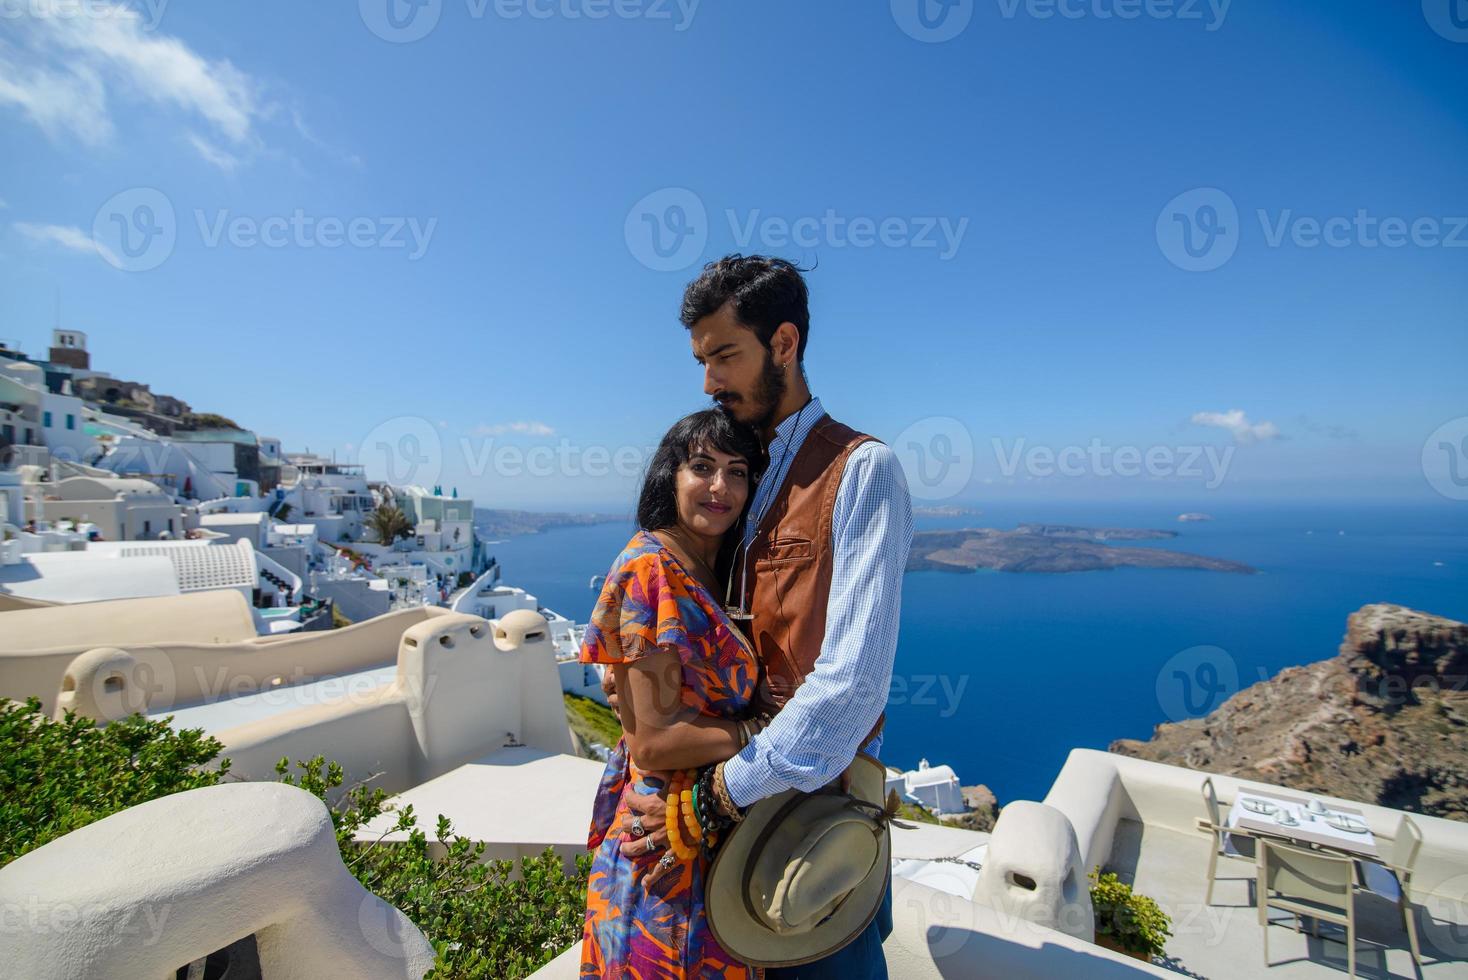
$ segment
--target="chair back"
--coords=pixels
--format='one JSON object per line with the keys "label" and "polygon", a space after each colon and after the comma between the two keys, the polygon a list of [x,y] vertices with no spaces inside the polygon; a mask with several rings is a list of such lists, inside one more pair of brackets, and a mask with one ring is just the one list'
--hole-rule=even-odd
{"label": "chair back", "polygon": [[1383,856],[1390,867],[1403,871],[1411,871],[1422,842],[1420,831],[1410,817],[1404,814],[1401,819],[1396,835],[1388,852]]}
{"label": "chair back", "polygon": [[1217,827],[1222,825],[1219,803],[1211,776],[1204,779],[1201,790],[1208,818],[1212,826]]}
{"label": "chair back", "polygon": [[1327,854],[1259,837],[1258,844],[1261,887],[1281,893],[1284,897],[1307,900],[1344,910],[1349,908],[1353,884],[1353,861],[1350,857]]}

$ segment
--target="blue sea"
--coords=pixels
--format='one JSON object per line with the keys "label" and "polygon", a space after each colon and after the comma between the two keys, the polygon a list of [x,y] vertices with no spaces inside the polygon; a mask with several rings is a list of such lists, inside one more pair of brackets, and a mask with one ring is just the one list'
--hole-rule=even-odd
{"label": "blue sea", "polygon": [[[1148,738],[1157,723],[1207,713],[1234,691],[1286,668],[1334,656],[1340,646],[1349,613],[1370,602],[1390,602],[1468,622],[1468,503],[1426,504],[1014,503],[978,504],[978,516],[916,518],[918,530],[970,526],[1011,528],[1024,521],[1177,530],[1174,540],[1116,544],[1168,548],[1241,561],[1260,570],[1256,576],[1183,569],[1135,569],[1059,574],[913,572],[905,577],[900,638],[882,757],[889,765],[911,769],[923,758],[952,766],[965,784],[986,783],[1002,802],[1043,797],[1071,747],[1105,748],[1115,737]],[[490,548],[503,565],[505,582],[525,588],[550,607],[580,622],[587,619],[598,593],[587,586],[592,575],[603,574],[635,529],[632,524],[610,523],[508,538]],[[1177,516],[1193,510],[1212,514],[1211,522],[1178,523]]]}

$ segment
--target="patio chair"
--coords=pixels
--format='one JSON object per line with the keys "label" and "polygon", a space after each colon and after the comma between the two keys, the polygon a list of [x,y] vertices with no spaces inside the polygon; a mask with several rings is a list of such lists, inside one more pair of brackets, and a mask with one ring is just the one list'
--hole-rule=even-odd
{"label": "patio chair", "polygon": [[1228,829],[1223,823],[1220,807],[1212,779],[1208,777],[1203,781],[1202,792],[1207,814],[1207,829],[1212,838],[1206,882],[1205,904],[1210,904],[1217,865],[1219,857],[1235,858],[1253,862],[1255,858],[1255,837],[1244,831]]}
{"label": "patio chair", "polygon": [[1367,859],[1357,859],[1358,882],[1362,888],[1395,903],[1402,915],[1414,964],[1420,969],[1421,959],[1410,892],[1412,869],[1422,842],[1421,832],[1410,818],[1404,814],[1390,847],[1385,850],[1380,862]]}
{"label": "patio chair", "polygon": [[1263,935],[1263,952],[1265,967],[1270,966],[1268,948],[1269,908],[1275,908],[1290,912],[1297,921],[1305,915],[1311,918],[1311,934],[1319,939],[1319,924],[1321,920],[1344,926],[1346,933],[1348,976],[1354,978],[1356,936],[1354,902],[1354,859],[1304,848],[1261,837],[1257,842],[1258,880],[1256,894],[1259,921]]}

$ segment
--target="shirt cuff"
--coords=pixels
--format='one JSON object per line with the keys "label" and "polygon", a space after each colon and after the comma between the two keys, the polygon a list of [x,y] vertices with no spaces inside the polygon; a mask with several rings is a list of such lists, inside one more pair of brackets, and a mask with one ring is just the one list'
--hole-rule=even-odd
{"label": "shirt cuff", "polygon": [[760,765],[757,761],[757,746],[752,742],[724,764],[724,776],[725,786],[733,803],[742,810],[761,799],[775,795],[790,787],[775,779],[768,765]]}

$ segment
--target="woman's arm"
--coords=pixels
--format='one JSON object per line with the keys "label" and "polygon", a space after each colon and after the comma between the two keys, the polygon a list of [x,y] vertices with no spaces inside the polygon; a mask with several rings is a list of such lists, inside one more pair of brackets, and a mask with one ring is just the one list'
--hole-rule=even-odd
{"label": "woman's arm", "polygon": [[671,646],[663,646],[629,664],[614,664],[622,723],[632,760],[643,771],[661,771],[700,767],[732,758],[741,749],[738,725],[733,721],[712,718],[682,704],[682,664]]}

